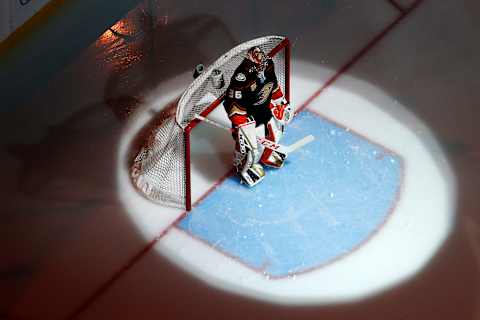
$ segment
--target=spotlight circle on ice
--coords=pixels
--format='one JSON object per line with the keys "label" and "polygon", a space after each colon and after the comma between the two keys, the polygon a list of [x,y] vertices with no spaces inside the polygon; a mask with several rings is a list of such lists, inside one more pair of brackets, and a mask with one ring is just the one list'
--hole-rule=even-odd
{"label": "spotlight circle on ice", "polygon": [[[169,258],[178,266],[211,285],[247,296],[280,304],[321,304],[360,299],[407,281],[423,268],[436,253],[451,229],[455,194],[455,182],[445,157],[426,127],[397,102],[394,113],[385,109],[386,94],[370,84],[343,75],[342,81],[311,102],[292,122],[285,136],[285,144],[299,136],[314,134],[315,140],[294,154],[280,171],[268,171],[269,177],[253,189],[246,188],[225,174],[231,169],[228,155],[231,150],[231,138],[229,132],[204,123],[192,130],[191,151],[193,190],[194,198],[199,200],[189,215],[184,215],[184,210],[164,207],[143,197],[132,185],[127,168],[129,147],[137,132],[156,115],[152,110],[166,106],[180,94],[184,85],[191,76],[191,72],[173,80],[153,94],[151,101],[131,119],[119,150],[119,195],[134,222],[149,241],[157,236],[154,251]],[[310,75],[328,73],[323,67],[297,61],[292,83],[295,94],[301,102],[322,85]],[[220,107],[207,116],[219,123],[229,124]],[[437,195],[436,201],[425,201],[431,191]],[[300,102],[292,100],[293,108]],[[411,127],[422,133],[420,137]],[[391,261],[397,261],[392,269]]]}

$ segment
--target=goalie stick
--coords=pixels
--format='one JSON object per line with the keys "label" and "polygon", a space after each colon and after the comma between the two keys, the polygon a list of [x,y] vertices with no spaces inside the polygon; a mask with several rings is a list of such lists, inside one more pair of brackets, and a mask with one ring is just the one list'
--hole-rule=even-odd
{"label": "goalie stick", "polygon": [[[257,137],[257,142],[264,146],[264,147],[278,152],[287,155],[299,149],[314,140],[314,135],[308,135],[298,140],[294,143],[290,145],[285,145],[279,144],[261,137]],[[204,121],[209,124],[216,127],[232,132],[234,130],[222,124],[197,114],[195,114],[195,118],[199,120]]]}

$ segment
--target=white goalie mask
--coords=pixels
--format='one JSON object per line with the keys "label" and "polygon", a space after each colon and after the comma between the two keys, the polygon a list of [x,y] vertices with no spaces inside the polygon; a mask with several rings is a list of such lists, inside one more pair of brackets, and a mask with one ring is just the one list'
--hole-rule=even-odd
{"label": "white goalie mask", "polygon": [[263,50],[260,47],[257,46],[250,48],[247,53],[247,58],[254,63],[257,71],[258,72],[264,71],[266,65],[267,57]]}

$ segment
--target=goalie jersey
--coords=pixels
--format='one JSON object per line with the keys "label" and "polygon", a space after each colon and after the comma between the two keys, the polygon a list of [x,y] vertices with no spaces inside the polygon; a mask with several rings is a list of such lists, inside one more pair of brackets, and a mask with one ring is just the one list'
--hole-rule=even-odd
{"label": "goalie jersey", "polygon": [[262,70],[254,63],[250,59],[245,58],[235,71],[231,79],[230,84],[226,92],[224,107],[234,127],[246,122],[249,117],[253,117],[257,126],[261,124],[267,124],[272,117],[272,113],[269,106],[272,98],[276,99],[284,96],[278,84],[277,78],[274,69],[274,63],[269,57],[265,61]]}

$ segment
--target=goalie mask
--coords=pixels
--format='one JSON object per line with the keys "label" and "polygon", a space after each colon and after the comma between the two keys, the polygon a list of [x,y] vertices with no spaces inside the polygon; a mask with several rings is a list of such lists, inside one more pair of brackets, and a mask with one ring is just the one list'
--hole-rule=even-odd
{"label": "goalie mask", "polygon": [[256,68],[257,72],[261,72],[265,69],[266,63],[267,58],[263,50],[259,47],[255,46],[255,47],[250,48],[247,53],[247,58],[254,63]]}

